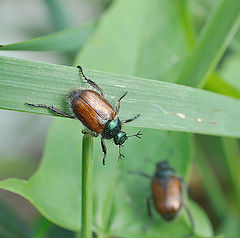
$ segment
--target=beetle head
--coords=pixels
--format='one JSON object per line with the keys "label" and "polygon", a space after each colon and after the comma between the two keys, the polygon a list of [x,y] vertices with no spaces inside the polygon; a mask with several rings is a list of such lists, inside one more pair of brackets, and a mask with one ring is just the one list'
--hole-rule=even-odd
{"label": "beetle head", "polygon": [[124,144],[124,143],[127,139],[128,137],[126,133],[122,131],[119,131],[114,138],[114,142],[116,145],[120,145]]}

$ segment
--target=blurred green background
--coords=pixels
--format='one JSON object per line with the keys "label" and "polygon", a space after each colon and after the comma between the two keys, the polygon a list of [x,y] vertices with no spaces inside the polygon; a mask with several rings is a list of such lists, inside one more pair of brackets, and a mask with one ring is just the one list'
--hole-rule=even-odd
{"label": "blurred green background", "polygon": [[[154,172],[154,162],[166,159],[169,150],[174,150],[173,155],[169,159],[173,166],[188,182],[190,199],[196,202],[191,207],[198,203],[204,211],[197,212],[198,208],[192,208],[196,222],[197,237],[208,237],[222,234],[226,237],[236,238],[240,236],[240,173],[240,153],[239,140],[235,139],[201,135],[190,135],[183,133],[169,133],[145,129],[144,134],[144,142],[140,144],[135,141],[129,141],[124,152],[130,160],[122,163],[121,175],[124,183],[118,186],[119,194],[127,192],[120,187],[126,186],[131,198],[140,200],[135,205],[131,205],[136,213],[140,206],[143,210],[132,219],[129,211],[117,200],[115,206],[120,215],[110,215],[117,220],[109,219],[109,224],[104,224],[98,216],[104,209],[96,205],[95,218],[95,233],[100,235],[101,225],[112,232],[108,237],[130,237],[131,230],[139,230],[147,220],[144,201],[149,192],[149,184],[141,179],[129,176],[127,172],[129,168],[144,171],[150,174]],[[135,50],[137,40],[141,41],[143,49],[132,56],[137,58],[137,64],[120,70],[125,64],[115,66],[113,59],[104,60],[112,50],[108,45],[97,51],[98,44],[94,49],[94,40],[79,50],[65,52],[1,51],[1,55],[65,65],[72,65],[80,59],[92,69],[121,73],[162,80],[165,75],[173,80],[178,69],[182,67],[178,62],[188,57],[198,42],[221,2],[216,0],[179,1],[160,1],[154,11],[147,12],[141,4],[142,9],[130,1],[121,12],[123,13],[114,24],[124,25],[129,36],[128,49],[120,42],[116,50],[119,54],[119,59],[128,61],[130,53],[129,48]],[[105,19],[107,14],[112,11],[114,1],[104,0],[76,0],[62,1],[58,0],[12,1],[2,0],[0,4],[0,17],[1,21],[0,36],[0,44],[10,44],[42,36],[74,26],[96,21],[96,35],[106,34],[110,43],[116,39],[121,32],[115,32],[113,26],[105,27],[106,32],[101,32],[98,27],[99,22]],[[43,155],[45,140],[52,121],[50,117],[10,111],[0,110],[0,116],[0,175],[1,179],[12,177],[27,179],[36,171]],[[78,237],[78,233],[60,227],[47,220],[26,200],[15,194],[0,190],[0,237]],[[205,84],[203,88],[240,99],[240,81],[238,77],[240,70],[240,35],[237,31],[218,62],[215,70]],[[153,237],[162,229],[162,237],[182,237],[189,228],[185,220],[181,214],[177,221],[167,224],[161,219],[154,220],[154,227],[161,227],[156,231],[141,237]],[[102,172],[101,164],[96,161],[95,197],[103,193],[108,194],[109,190],[102,186],[105,179],[99,180],[104,174],[113,177],[111,173],[115,173],[116,151],[110,144],[110,159],[106,161],[110,163],[112,171]],[[128,14],[132,12],[135,5],[137,11],[143,11],[149,25],[137,28],[138,24],[131,24],[132,19]],[[76,125],[72,126],[61,120],[54,122],[52,129],[60,133],[64,137],[66,133],[60,128],[67,128],[74,131]],[[129,223],[134,225],[134,221],[140,214],[143,218],[142,223],[136,224],[136,228],[127,229],[128,225],[119,222],[117,227],[115,222],[129,218]],[[95,157],[101,156],[101,150],[97,139],[94,150]],[[210,220],[202,218],[207,225],[201,225],[201,218],[205,212]],[[89,51],[96,51],[95,61],[89,57]],[[155,47],[159,44],[164,46],[159,54],[153,54],[160,49]],[[145,21],[140,13],[138,18],[134,18],[136,22]],[[100,204],[104,204],[106,198],[96,197]],[[171,74],[167,74],[175,64],[177,69]],[[152,10],[152,0],[145,4]],[[138,128],[128,129],[128,133],[134,133]],[[201,231],[201,227],[208,227],[209,231]],[[184,162],[178,162],[179,158],[185,158]],[[152,28],[156,29],[155,33],[150,32]],[[157,21],[161,21],[160,28]]]}

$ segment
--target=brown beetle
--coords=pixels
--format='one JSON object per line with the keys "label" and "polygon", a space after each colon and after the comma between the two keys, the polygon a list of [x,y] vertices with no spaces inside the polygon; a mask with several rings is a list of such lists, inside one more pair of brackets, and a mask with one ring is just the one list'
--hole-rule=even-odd
{"label": "brown beetle", "polygon": [[147,205],[148,215],[152,218],[151,203],[152,199],[154,206],[157,211],[165,220],[169,221],[175,218],[178,213],[182,207],[184,207],[188,216],[191,225],[192,231],[189,235],[190,237],[193,231],[194,225],[193,219],[190,211],[183,201],[183,182],[182,178],[178,177],[174,169],[170,167],[167,161],[164,161],[157,163],[156,168],[157,166],[155,173],[153,177],[141,172],[131,172],[136,173],[152,180],[152,187],[151,192],[147,199]]}
{"label": "brown beetle", "polygon": [[86,81],[87,83],[100,92],[100,95],[97,91],[89,90],[78,89],[71,91],[68,97],[69,104],[72,110],[74,115],[69,114],[62,111],[52,106],[48,106],[44,104],[34,104],[26,103],[30,106],[47,108],[61,116],[74,119],[76,118],[80,120],[91,132],[87,132],[83,130],[83,134],[89,134],[96,137],[101,133],[101,144],[104,155],[103,159],[103,163],[105,166],[105,158],[107,153],[107,149],[104,140],[107,139],[113,139],[115,144],[119,146],[119,155],[118,160],[124,157],[120,152],[121,147],[128,138],[134,136],[138,138],[143,134],[139,131],[134,135],[128,136],[125,132],[121,131],[122,124],[130,122],[138,118],[140,114],[130,119],[121,121],[117,116],[120,108],[120,101],[126,96],[127,92],[123,94],[117,102],[116,109],[115,111],[109,102],[105,99],[103,90],[94,82],[86,77],[84,74],[81,66],[77,66],[82,76]]}

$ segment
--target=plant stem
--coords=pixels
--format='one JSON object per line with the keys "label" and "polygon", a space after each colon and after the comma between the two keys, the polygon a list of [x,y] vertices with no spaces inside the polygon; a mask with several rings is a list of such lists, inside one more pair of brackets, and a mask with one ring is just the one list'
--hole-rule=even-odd
{"label": "plant stem", "polygon": [[92,211],[93,191],[93,161],[92,157],[93,145],[93,141],[92,137],[88,135],[84,135],[83,137],[82,150],[82,238],[92,238]]}

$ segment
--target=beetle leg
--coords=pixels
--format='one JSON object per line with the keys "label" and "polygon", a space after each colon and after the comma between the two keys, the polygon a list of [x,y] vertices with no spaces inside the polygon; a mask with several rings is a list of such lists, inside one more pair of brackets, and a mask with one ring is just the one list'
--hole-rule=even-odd
{"label": "beetle leg", "polygon": [[153,178],[151,176],[140,171],[128,171],[133,174],[137,174],[146,178],[151,179]]}
{"label": "beetle leg", "polygon": [[99,133],[95,133],[91,131],[86,131],[82,130],[82,134],[85,134],[83,135],[87,134],[93,137],[98,137]]}
{"label": "beetle leg", "polygon": [[65,117],[75,119],[73,118],[77,118],[73,115],[71,115],[64,112],[59,109],[55,108],[52,106],[48,106],[44,104],[35,104],[25,103],[30,106],[39,107],[46,108],[52,111],[53,112],[54,112],[59,115]]}
{"label": "beetle leg", "polygon": [[151,219],[153,217],[152,214],[151,207],[151,203],[150,203],[152,198],[152,194],[149,194],[146,201],[147,205],[147,209],[148,215]]}
{"label": "beetle leg", "polygon": [[129,137],[127,138],[135,136],[136,137],[140,139],[141,139],[140,135],[141,137],[143,135],[140,129],[137,133],[138,134],[131,135],[126,137]]}
{"label": "beetle leg", "polygon": [[183,204],[183,206],[187,214],[190,224],[191,228],[191,232],[185,236],[187,237],[185,238],[191,237],[194,233],[194,226],[195,226],[193,218],[191,213],[189,209],[186,205],[187,204]]}
{"label": "beetle leg", "polygon": [[120,159],[123,160],[121,159],[126,157],[121,153],[121,145],[119,145],[119,153],[118,162]]}
{"label": "beetle leg", "polygon": [[127,123],[137,119],[140,115],[139,113],[138,115],[137,115],[133,118],[125,120],[122,121],[122,125],[124,123]]}
{"label": "beetle leg", "polygon": [[104,97],[104,93],[102,89],[94,82],[86,77],[84,73],[83,74],[83,70],[81,66],[79,64],[77,67],[79,70],[82,76],[87,82],[87,83],[100,92],[101,96]]}
{"label": "beetle leg", "polygon": [[128,92],[127,90],[119,99],[117,102],[116,109],[117,115],[119,113],[120,107],[120,101],[125,97]]}
{"label": "beetle leg", "polygon": [[105,165],[105,160],[107,152],[107,150],[104,140],[103,136],[101,139],[101,142],[102,150],[104,154],[103,161],[103,165]]}
{"label": "beetle leg", "polygon": [[152,223],[152,218],[153,218],[151,210],[151,206],[150,201],[152,198],[152,194],[150,193],[147,198],[146,201],[147,207],[147,211],[148,215],[150,218],[150,219],[144,227],[144,231],[146,232]]}

